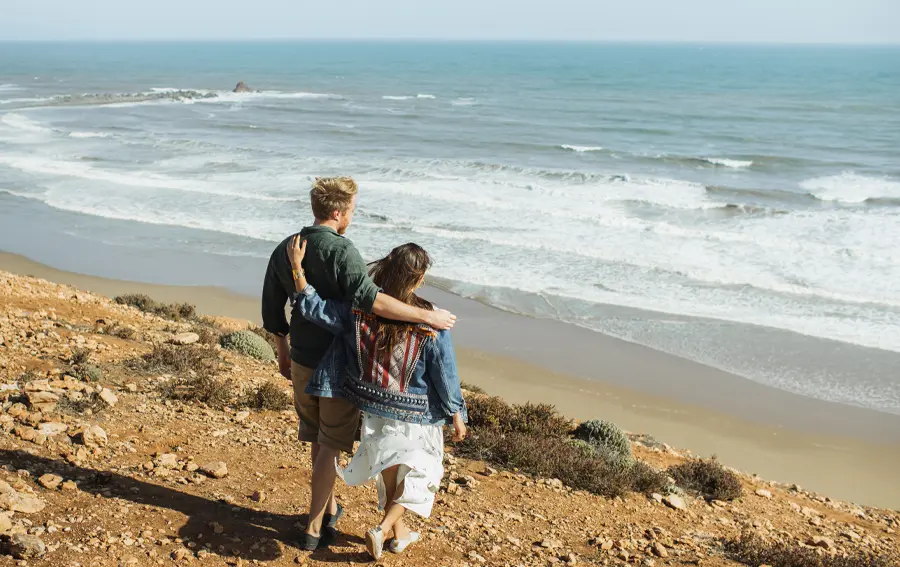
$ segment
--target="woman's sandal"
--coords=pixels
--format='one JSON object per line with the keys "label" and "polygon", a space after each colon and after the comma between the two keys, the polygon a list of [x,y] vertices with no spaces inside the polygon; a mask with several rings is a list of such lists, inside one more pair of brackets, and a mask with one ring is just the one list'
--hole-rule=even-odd
{"label": "woman's sandal", "polygon": [[411,531],[408,539],[401,540],[395,538],[390,544],[389,548],[391,552],[398,554],[403,553],[409,545],[419,541],[422,538],[418,532]]}

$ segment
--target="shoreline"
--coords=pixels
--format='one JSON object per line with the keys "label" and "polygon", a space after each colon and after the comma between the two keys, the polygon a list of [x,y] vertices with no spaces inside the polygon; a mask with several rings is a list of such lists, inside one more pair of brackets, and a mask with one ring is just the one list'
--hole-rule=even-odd
{"label": "shoreline", "polygon": [[[894,480],[900,464],[900,416],[812,400],[798,404],[797,396],[643,347],[556,322],[532,319],[508,313],[431,289],[425,294],[457,313],[461,321],[454,333],[462,378],[512,403],[531,401],[555,404],[563,415],[579,419],[601,418],[616,422],[626,430],[652,435],[661,441],[705,457],[716,454],[724,464],[779,482],[795,483],[830,496],[865,504],[900,509],[900,489]],[[0,269],[71,285],[108,296],[124,293],[145,293],[162,302],[193,302],[201,313],[258,321],[258,299],[219,288],[199,286],[174,286],[123,281],[61,271],[12,254],[0,253]],[[761,412],[759,421],[749,420],[709,404],[711,395],[702,383],[716,379],[723,382],[718,389],[731,389],[733,396]],[[583,371],[593,366],[596,374],[598,360],[605,361],[603,375],[626,377],[639,386],[663,382],[670,385],[655,395]],[[770,413],[791,406],[800,419],[790,423],[768,421],[763,406],[769,397],[782,399],[767,409]],[[666,394],[673,386],[694,391],[697,400],[692,404]],[[547,348],[553,348],[557,358],[570,357],[570,364],[551,370],[545,358]],[[827,420],[833,426],[826,430],[805,428]],[[755,391],[757,397],[745,398],[740,383]],[[544,337],[543,343],[535,345],[536,333]],[[589,345],[584,343],[586,333],[594,335]],[[545,338],[552,335],[552,345]]]}

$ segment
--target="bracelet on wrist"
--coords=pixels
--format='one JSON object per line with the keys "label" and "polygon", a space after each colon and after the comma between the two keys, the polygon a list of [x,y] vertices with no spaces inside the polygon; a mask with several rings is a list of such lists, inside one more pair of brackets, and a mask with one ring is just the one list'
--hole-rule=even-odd
{"label": "bracelet on wrist", "polygon": [[303,269],[302,268],[300,269],[294,269],[292,270],[293,278],[294,280],[298,280],[304,277],[305,273]]}

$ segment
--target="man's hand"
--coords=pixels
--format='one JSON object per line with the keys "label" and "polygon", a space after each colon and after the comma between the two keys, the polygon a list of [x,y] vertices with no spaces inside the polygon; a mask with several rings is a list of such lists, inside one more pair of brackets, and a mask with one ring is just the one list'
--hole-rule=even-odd
{"label": "man's hand", "polygon": [[457,317],[448,311],[441,309],[437,309],[429,313],[427,324],[437,330],[448,330],[454,327]]}
{"label": "man's hand", "polygon": [[292,380],[291,371],[291,366],[290,349],[287,336],[276,337],[276,342],[277,360],[280,374],[288,380]]}
{"label": "man's hand", "polygon": [[467,427],[462,418],[461,413],[456,413],[453,417],[453,424],[454,432],[452,438],[453,442],[460,442],[464,440],[467,435]]}

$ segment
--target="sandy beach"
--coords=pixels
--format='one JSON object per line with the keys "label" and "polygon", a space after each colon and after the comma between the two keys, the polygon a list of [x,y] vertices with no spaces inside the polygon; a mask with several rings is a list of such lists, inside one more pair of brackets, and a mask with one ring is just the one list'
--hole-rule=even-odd
{"label": "sandy beach", "polygon": [[[429,288],[426,295],[461,316],[455,335],[463,379],[511,402],[535,401],[555,404],[565,415],[580,419],[601,418],[614,421],[627,430],[648,434],[661,441],[702,456],[717,455],[723,463],[777,482],[796,483],[808,489],[862,504],[900,508],[900,488],[896,484],[896,471],[900,464],[900,416],[809,399],[760,385],[702,365],[565,324],[520,317]],[[202,313],[259,321],[259,299],[214,287],[157,285],[101,278],[57,270],[16,255],[0,253],[0,269],[71,285],[108,296],[140,292],[165,302],[184,301],[195,304]]]}

